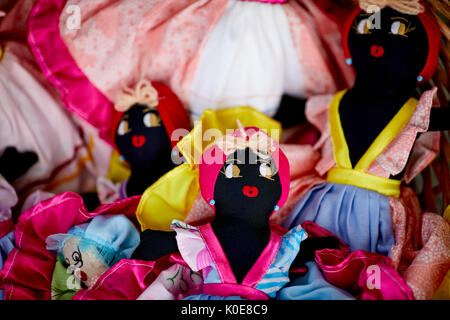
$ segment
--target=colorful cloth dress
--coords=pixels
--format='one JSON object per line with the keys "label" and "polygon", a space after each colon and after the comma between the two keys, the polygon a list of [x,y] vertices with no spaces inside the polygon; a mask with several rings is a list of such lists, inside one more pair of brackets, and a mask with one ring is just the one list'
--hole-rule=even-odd
{"label": "colorful cloth dress", "polygon": [[[57,260],[55,254],[47,249],[45,241],[49,236],[59,233],[66,233],[73,227],[90,221],[95,217],[101,215],[126,215],[132,222],[140,197],[133,197],[97,208],[96,212],[88,212],[81,197],[77,194],[66,192],[40,202],[26,211],[21,215],[12,235],[14,247],[7,256],[0,274],[0,286],[4,291],[4,300],[50,300],[52,296],[52,278]],[[72,299],[83,299],[112,300],[123,299],[132,300],[137,298],[156,276],[152,275],[157,264],[152,262],[122,259],[101,276],[92,288],[79,290]],[[163,269],[168,268],[164,264]]]}
{"label": "colorful cloth dress", "polygon": [[190,1],[166,0],[138,1],[43,0],[36,2],[29,20],[29,43],[44,73],[60,91],[69,110],[86,120],[106,134],[111,116],[110,103],[115,101],[125,85],[130,86],[144,78],[162,82],[170,86],[185,105],[193,121],[197,120],[206,108],[218,109],[239,106],[250,106],[272,117],[276,112],[283,93],[301,97],[334,92],[349,85],[353,78],[352,70],[345,65],[337,23],[313,0],[255,1],[226,0]]}
{"label": "colorful cloth dress", "polygon": [[[391,257],[393,266],[398,269],[413,290],[416,298],[429,297],[439,284],[450,265],[450,227],[439,215],[421,212],[419,202],[409,187],[400,187],[401,181],[389,178],[397,175],[405,169],[404,180],[408,183],[435,158],[439,147],[439,132],[427,132],[435,89],[424,93],[419,101],[413,98],[408,100],[355,165],[351,164],[347,145],[339,117],[339,103],[346,91],[342,91],[334,96],[323,96],[311,98],[307,105],[307,119],[321,131],[322,135],[315,147],[322,150],[322,157],[315,169],[322,175],[328,173],[326,182],[313,188],[297,205],[284,222],[284,226],[289,228],[307,221],[312,221],[334,234],[350,245],[351,250],[364,250],[378,253]],[[430,249],[435,254],[429,255]]]}
{"label": "colorful cloth dress", "polygon": [[58,92],[45,77],[28,46],[26,39],[27,33],[27,19],[35,1],[18,1],[6,17],[2,18],[0,26],[0,32],[20,41],[5,41],[1,43],[0,58],[0,153],[9,146],[15,146],[20,152],[27,151],[33,151],[38,155],[39,161],[35,164],[22,176],[12,183],[21,198],[37,190],[58,193],[70,190],[79,193],[90,191],[95,185],[96,176],[106,174],[107,165],[111,154],[111,147],[99,138],[96,130],[67,111],[62,102]]}
{"label": "colorful cloth dress", "polygon": [[276,293],[289,281],[289,269],[300,250],[301,241],[306,239],[307,235],[301,226],[297,226],[283,235],[279,230],[272,230],[269,242],[251,269],[241,283],[237,283],[233,272],[222,248],[210,224],[194,227],[175,219],[170,227],[177,233],[176,237],[181,256],[190,268],[195,272],[201,272],[204,279],[202,294],[190,297],[187,299],[216,299],[220,297],[231,299],[243,299],[264,300],[275,297]]}

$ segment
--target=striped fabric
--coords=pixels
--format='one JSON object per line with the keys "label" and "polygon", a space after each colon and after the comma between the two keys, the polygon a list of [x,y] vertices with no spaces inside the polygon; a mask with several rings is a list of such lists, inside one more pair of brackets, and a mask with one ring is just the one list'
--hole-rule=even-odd
{"label": "striped fabric", "polygon": [[264,276],[255,288],[264,292],[272,298],[275,298],[276,293],[287,283],[289,282],[289,270],[290,266],[296,257],[300,249],[300,243],[307,238],[307,234],[299,224],[283,236],[280,248],[272,264]]}

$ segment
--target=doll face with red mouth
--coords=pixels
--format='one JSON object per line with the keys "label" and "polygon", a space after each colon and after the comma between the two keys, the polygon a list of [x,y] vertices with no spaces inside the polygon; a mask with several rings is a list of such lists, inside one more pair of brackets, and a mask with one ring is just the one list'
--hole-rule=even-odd
{"label": "doll face with red mouth", "polygon": [[[357,16],[353,23],[348,40],[353,65],[357,73],[359,80],[364,80],[375,87],[388,87],[392,85],[397,85],[403,81],[411,82],[416,81],[427,60],[428,52],[428,43],[426,31],[419,17],[414,15],[407,15],[387,7],[376,14],[370,14],[363,12]],[[371,20],[378,15],[379,29],[376,24],[377,18]]]}
{"label": "doll face with red mouth", "polygon": [[80,238],[76,237],[69,237],[65,242],[62,252],[64,259],[64,264],[68,271],[73,274],[83,288],[88,288],[92,286],[101,274],[107,271],[109,267],[104,262],[100,256],[96,248],[93,246],[87,250],[80,250]]}
{"label": "doll face with red mouth", "polygon": [[[225,212],[230,218],[243,219],[241,218],[254,220],[261,219],[267,221],[274,208],[281,196],[281,185],[280,178],[274,163],[271,158],[265,159],[257,156],[250,148],[243,150],[239,150],[227,157],[227,159],[220,172],[215,185],[214,194],[216,213],[221,212]],[[256,214],[256,217],[252,217],[251,214]]]}
{"label": "doll face with red mouth", "polygon": [[147,168],[157,165],[155,162],[161,154],[170,154],[171,150],[171,145],[169,137],[157,111],[144,105],[138,104],[134,104],[128,111],[124,113],[116,131],[116,144],[120,152],[132,167]]}

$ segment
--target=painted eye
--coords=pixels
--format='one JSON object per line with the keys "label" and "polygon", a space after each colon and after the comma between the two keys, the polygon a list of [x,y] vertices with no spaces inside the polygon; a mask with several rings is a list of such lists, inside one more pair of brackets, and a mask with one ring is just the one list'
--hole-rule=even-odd
{"label": "painted eye", "polygon": [[156,114],[152,112],[148,112],[150,113],[145,114],[143,120],[145,126],[149,128],[152,127],[156,127],[161,125],[161,121],[160,117]]}
{"label": "painted eye", "polygon": [[357,29],[359,34],[370,34],[370,21],[367,19],[362,19],[358,24]]}
{"label": "painted eye", "polygon": [[225,173],[226,178],[230,179],[233,178],[240,177],[240,170],[238,166],[234,164],[230,164],[226,166],[224,175]]}
{"label": "painted eye", "polygon": [[130,131],[129,125],[127,120],[122,120],[119,125],[117,131],[118,135],[124,135]]}
{"label": "painted eye", "polygon": [[272,167],[267,163],[261,163],[260,168],[259,166],[259,171],[261,176],[267,178],[271,178],[273,175]]}
{"label": "painted eye", "polygon": [[83,262],[81,254],[79,251],[76,251],[72,253],[72,258],[74,262],[74,265],[80,268],[83,266]]}
{"label": "painted eye", "polygon": [[406,25],[403,23],[399,21],[396,21],[392,23],[391,28],[391,33],[397,35],[405,35],[407,30]]}

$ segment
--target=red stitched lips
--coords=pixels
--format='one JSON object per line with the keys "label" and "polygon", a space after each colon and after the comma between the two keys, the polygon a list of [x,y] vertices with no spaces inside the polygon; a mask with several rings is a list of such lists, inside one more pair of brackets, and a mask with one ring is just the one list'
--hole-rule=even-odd
{"label": "red stitched lips", "polygon": [[142,135],[132,136],[132,144],[136,147],[141,147],[145,144],[146,140],[145,136]]}
{"label": "red stitched lips", "polygon": [[248,185],[244,186],[242,190],[244,195],[248,197],[253,198],[259,195],[259,189],[257,187],[247,186]]}
{"label": "red stitched lips", "polygon": [[370,50],[371,56],[376,57],[374,58],[379,58],[383,56],[384,54],[384,48],[381,46],[373,45]]}

